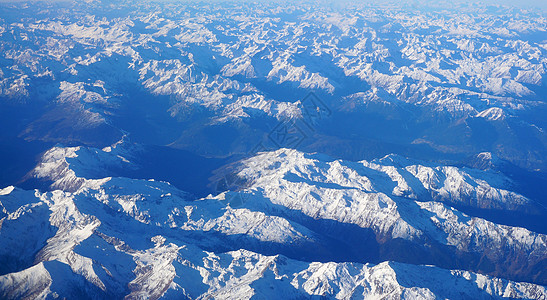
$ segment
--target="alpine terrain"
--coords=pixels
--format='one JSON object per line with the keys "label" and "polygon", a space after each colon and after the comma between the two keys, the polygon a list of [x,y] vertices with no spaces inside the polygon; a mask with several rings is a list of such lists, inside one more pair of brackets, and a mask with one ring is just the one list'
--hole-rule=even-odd
{"label": "alpine terrain", "polygon": [[544,8],[523,5],[516,7],[470,1],[340,2],[318,1],[189,1],[92,0],[86,1],[0,1],[0,299],[547,299],[547,19]]}

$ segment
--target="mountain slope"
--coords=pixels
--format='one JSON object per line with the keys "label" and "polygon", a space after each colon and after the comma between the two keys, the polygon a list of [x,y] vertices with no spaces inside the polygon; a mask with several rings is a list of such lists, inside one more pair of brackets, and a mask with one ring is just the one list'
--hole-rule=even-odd
{"label": "mountain slope", "polygon": [[[32,266],[0,276],[0,292],[3,298],[41,297],[120,298],[125,295],[130,298],[144,297],[154,299],[161,297],[170,298],[188,297],[192,298],[207,297],[222,298],[259,296],[269,298],[282,292],[289,299],[318,295],[336,298],[360,297],[435,298],[467,297],[488,299],[492,297],[535,298],[539,299],[547,292],[544,287],[527,283],[517,283],[462,271],[451,271],[430,267],[387,262],[378,265],[351,263],[309,263],[292,260],[280,255],[266,256],[244,250],[218,253],[204,251],[194,245],[183,243],[184,238],[155,235],[156,229],[142,231],[137,225],[128,226],[132,222],[110,223],[108,215],[96,208],[96,216],[89,216],[78,209],[94,204],[84,203],[91,201],[100,202],[95,199],[76,200],[72,195],[60,192],[35,195],[33,203],[48,206],[50,213],[42,217],[57,229],[47,241],[47,245],[41,249]],[[39,211],[28,210],[23,212],[25,206],[17,208],[18,216],[5,209],[21,198],[8,196],[22,192],[9,188],[1,191],[0,197],[4,213],[9,213],[8,219],[4,216],[0,237],[4,244],[6,228],[16,226],[21,229],[26,216],[40,214]],[[124,219],[123,214],[111,210],[112,217]],[[134,216],[142,225],[155,226]],[[130,211],[125,211],[128,216],[132,215]],[[26,234],[38,233],[33,231]]]}
{"label": "mountain slope", "polygon": [[[330,159],[326,156],[285,149],[262,153],[224,168],[222,175],[238,179],[229,191],[196,200],[166,182],[124,178],[86,179],[85,175],[105,164],[130,163],[119,151],[130,148],[122,144],[105,150],[55,147],[46,153],[33,175],[50,177],[55,187],[68,189],[45,192],[6,188],[0,192],[1,214],[0,240],[7,248],[0,258],[13,263],[7,265],[0,278],[0,287],[3,297],[16,298],[26,295],[50,295],[118,298],[122,296],[156,298],[202,297],[229,298],[234,295],[273,297],[270,287],[283,290],[293,298],[314,295],[342,298],[357,296],[409,298],[416,296],[428,298],[463,297],[479,298],[506,297],[540,299],[545,293],[545,287],[529,283],[519,283],[475,273],[479,272],[516,280],[545,284],[544,264],[547,258],[547,236],[521,228],[500,225],[475,217],[470,217],[449,206],[454,201],[476,197],[477,191],[489,188],[496,197],[483,198],[517,213],[531,203],[527,198],[490,186],[505,182],[501,175],[483,171],[430,165],[426,166],[393,155],[376,161],[355,163]],[[447,182],[459,182],[460,188],[439,183],[437,189],[451,191],[451,202],[417,201],[412,195],[423,176],[398,176],[407,169],[411,171],[423,168]],[[23,251],[16,263],[9,257],[15,251]]]}

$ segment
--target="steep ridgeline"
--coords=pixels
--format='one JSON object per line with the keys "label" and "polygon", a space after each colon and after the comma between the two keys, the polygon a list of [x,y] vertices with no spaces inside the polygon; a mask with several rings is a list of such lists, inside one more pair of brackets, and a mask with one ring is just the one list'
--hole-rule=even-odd
{"label": "steep ridgeline", "polygon": [[225,168],[226,173],[220,172],[228,181],[237,183],[230,191],[215,197],[229,202],[236,207],[240,205],[289,219],[337,241],[341,245],[343,256],[331,259],[359,261],[363,260],[372,261],[395,260],[412,263],[433,264],[449,268],[462,268],[524,280],[545,282],[547,278],[544,269],[547,252],[545,235],[535,233],[523,228],[500,225],[480,218],[467,216],[453,206],[463,206],[511,211],[515,214],[530,212],[545,215],[544,209],[525,197],[501,188],[508,185],[508,180],[499,174],[471,169],[460,169],[453,167],[422,164],[396,156],[390,156],[370,162],[364,161],[356,163],[337,160],[318,154],[307,154],[294,150],[282,149],[274,152],[263,153]]}
{"label": "steep ridgeline", "polygon": [[[306,298],[317,295],[333,298],[363,297],[422,298],[463,298],[485,299],[503,297],[541,299],[547,294],[546,283],[547,236],[521,228],[500,225],[464,214],[448,205],[459,199],[469,205],[478,205],[469,198],[483,198],[491,208],[524,211],[534,208],[529,199],[494,186],[504,182],[492,173],[437,166],[417,165],[401,158],[390,156],[377,161],[352,163],[332,160],[325,156],[283,149],[261,154],[228,167],[224,179],[232,182],[233,190],[196,200],[166,182],[122,178],[87,179],[81,171],[97,167],[83,158],[90,153],[103,157],[102,161],[127,160],[113,149],[65,148],[57,147],[46,153],[35,174],[48,175],[57,189],[45,192],[27,191],[12,187],[0,189],[0,266],[0,298],[40,297],[99,298],[198,298],[202,297],[229,298],[273,297],[282,293],[289,298]],[[422,187],[432,199],[420,200],[419,181],[428,183],[435,187]],[[53,166],[58,161],[63,167],[51,167],[48,172],[37,172],[47,164]],[[421,173],[431,172],[429,179]],[[521,283],[509,280],[533,282]]]}

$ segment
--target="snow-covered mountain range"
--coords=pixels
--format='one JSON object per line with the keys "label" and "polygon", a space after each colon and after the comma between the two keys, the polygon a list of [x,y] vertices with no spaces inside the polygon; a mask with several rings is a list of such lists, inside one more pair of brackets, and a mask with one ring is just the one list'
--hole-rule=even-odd
{"label": "snow-covered mountain range", "polygon": [[547,19],[544,11],[456,1],[339,3],[307,1],[90,1],[0,2],[0,299],[280,299],[499,299],[547,299],[547,133],[547,75]]}
{"label": "snow-covered mountain range", "polygon": [[[428,151],[452,160],[487,151],[526,169],[546,171],[545,99],[546,41],[547,24],[541,12],[472,4],[426,5],[396,9],[390,6],[365,4],[337,8],[313,3],[252,3],[198,4],[192,2],[156,3],[94,1],[83,3],[41,3],[34,5],[3,4],[0,27],[2,55],[0,94],[5,102],[27,111],[22,120],[7,119],[20,125],[14,135],[30,140],[61,142],[81,142],[97,146],[105,146],[116,141],[127,131],[144,143],[166,144],[207,155],[222,156],[250,151],[277,121],[309,114],[302,101],[311,89],[333,113],[329,119],[314,125],[315,131],[306,135],[322,140],[321,145],[308,140],[301,144],[301,150],[323,152],[356,160],[386,155],[397,149],[405,156],[415,156]],[[339,147],[340,142],[355,143],[351,151]],[[226,136],[227,141],[218,141],[218,132]],[[257,128],[257,122],[270,125]],[[370,149],[370,140],[378,146]]]}
{"label": "snow-covered mountain range", "polygon": [[140,148],[122,143],[101,150],[81,147],[55,147],[45,153],[42,160],[30,174],[51,184],[50,193],[10,187],[1,190],[2,223],[0,238],[5,246],[0,254],[3,267],[0,283],[1,294],[6,298],[64,296],[172,298],[189,297],[232,298],[235,294],[247,299],[253,296],[270,298],[281,290],[289,299],[316,295],[340,298],[358,297],[483,298],[497,297],[542,298],[547,293],[544,286],[507,280],[525,281],[546,284],[547,236],[522,228],[497,224],[478,217],[471,217],[451,206],[459,204],[520,212],[544,213],[529,198],[500,188],[509,180],[500,174],[481,170],[419,164],[397,156],[390,156],[374,161],[349,162],[287,149],[263,153],[227,166],[217,172],[214,182],[229,182],[227,192],[196,199],[166,182],[118,177],[87,179],[92,169],[97,175],[119,164],[133,165],[128,158]]}

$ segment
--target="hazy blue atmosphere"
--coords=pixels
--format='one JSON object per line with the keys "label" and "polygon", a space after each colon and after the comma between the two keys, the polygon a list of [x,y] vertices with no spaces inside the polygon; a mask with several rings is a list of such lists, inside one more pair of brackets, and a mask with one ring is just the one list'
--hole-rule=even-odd
{"label": "hazy blue atmosphere", "polygon": [[0,299],[440,299],[545,299],[547,292],[547,24],[545,1],[219,1],[98,1],[0,1],[0,249]]}

